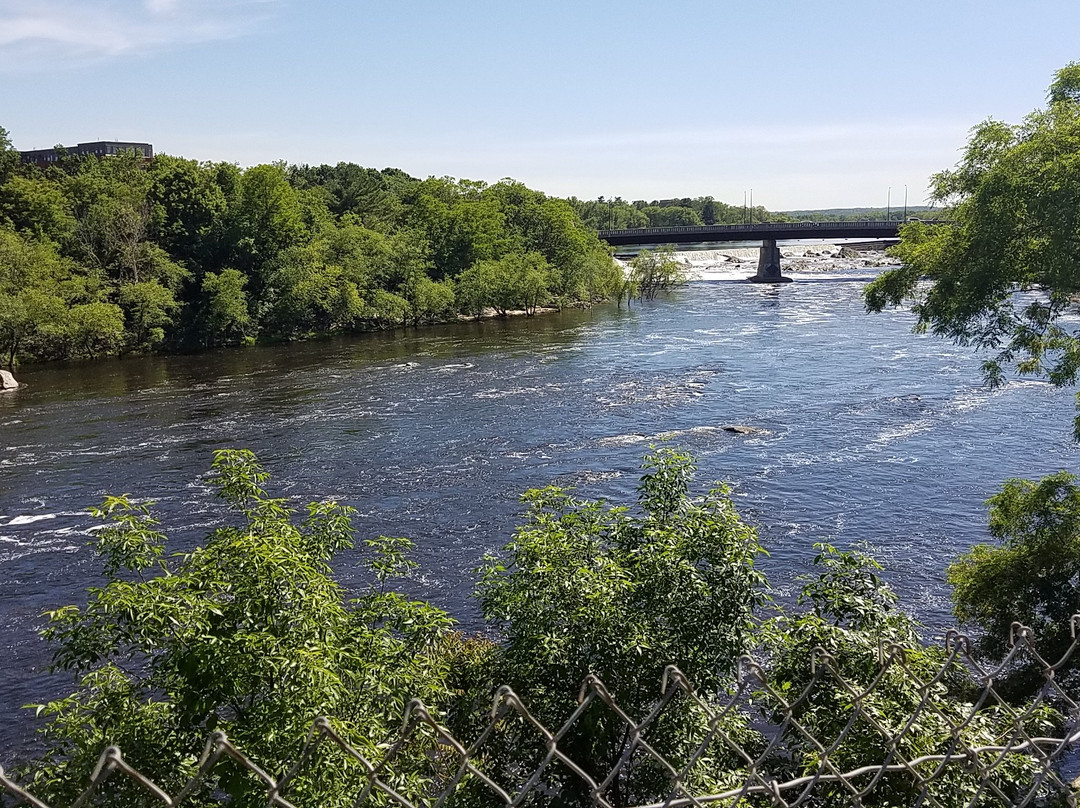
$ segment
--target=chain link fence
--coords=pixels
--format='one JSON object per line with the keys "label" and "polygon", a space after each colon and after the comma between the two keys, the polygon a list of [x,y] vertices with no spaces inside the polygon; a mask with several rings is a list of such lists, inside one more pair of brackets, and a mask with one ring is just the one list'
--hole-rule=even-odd
{"label": "chain link fence", "polygon": [[[478,734],[469,743],[459,739],[418,699],[409,704],[399,731],[383,745],[379,759],[363,754],[329,718],[316,719],[295,762],[286,771],[268,772],[220,732],[208,738],[195,775],[173,796],[126,762],[122,749],[111,747],[103,751],[73,807],[108,804],[108,786],[120,779],[141,790],[145,806],[205,805],[221,766],[238,765],[258,784],[261,805],[300,808],[312,804],[289,793],[301,773],[328,752],[344,757],[358,774],[354,805],[423,808],[462,805],[580,805],[564,797],[552,783],[572,783],[585,802],[606,808],[649,808],[695,806],[892,806],[1077,805],[1078,754],[1080,711],[1064,675],[1076,650],[1079,614],[1072,619],[1073,642],[1059,661],[1040,657],[1030,630],[1016,623],[1008,658],[988,669],[974,656],[969,638],[954,631],[946,635],[940,663],[931,672],[909,663],[910,648],[882,645],[869,685],[859,686],[841,673],[842,662],[818,647],[811,656],[809,682],[795,692],[770,680],[769,669],[747,655],[740,659],[729,691],[706,700],[679,669],[668,666],[652,709],[644,716],[627,715],[598,676],[589,676],[582,685],[576,707],[560,726],[545,726],[510,687],[499,688]],[[566,753],[566,740],[585,720],[596,721],[597,709],[623,729],[625,742],[614,766],[599,772],[595,761],[574,759]],[[689,754],[674,761],[661,752],[664,715],[677,700],[706,718]],[[391,776],[403,750],[422,735],[428,743],[426,756],[441,775],[427,778],[423,796],[406,796]],[[1021,665],[1036,665],[1045,681],[1036,696],[1016,707],[998,691],[1001,681]],[[902,714],[882,713],[870,707],[876,695],[895,684],[895,676],[916,687],[918,701]],[[514,728],[511,747],[520,754],[512,776],[490,765],[488,749],[511,724]],[[0,804],[55,808],[35,797],[0,767]],[[944,710],[940,697],[945,679],[955,676],[960,665],[967,679],[969,698]],[[824,693],[835,731],[816,734],[807,711]],[[636,800],[628,783],[644,769],[661,782],[652,800]],[[991,711],[995,717],[992,742],[986,743],[986,716]],[[1053,729],[1040,735],[1032,727]]]}

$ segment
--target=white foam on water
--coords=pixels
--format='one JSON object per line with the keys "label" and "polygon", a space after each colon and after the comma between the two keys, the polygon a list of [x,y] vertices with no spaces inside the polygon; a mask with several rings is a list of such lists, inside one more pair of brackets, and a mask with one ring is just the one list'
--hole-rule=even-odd
{"label": "white foam on water", "polygon": [[651,440],[648,436],[637,434],[627,434],[602,438],[597,441],[597,445],[602,446],[627,446],[636,445]]}
{"label": "white foam on water", "polygon": [[894,442],[907,439],[930,430],[934,427],[935,423],[933,419],[925,418],[899,425],[882,431],[868,444],[868,448],[873,448],[890,444]]}
{"label": "white foam on water", "polygon": [[800,452],[795,453],[787,453],[782,455],[777,458],[781,465],[791,467],[807,466],[822,462],[823,458],[819,455]]}
{"label": "white foam on water", "polygon": [[981,390],[971,390],[960,393],[949,401],[946,405],[946,409],[952,412],[966,412],[975,410],[987,404],[993,396],[994,392],[985,389]]}
{"label": "white foam on water", "polygon": [[512,387],[500,389],[496,388],[483,391],[479,391],[473,394],[473,398],[495,400],[522,395],[533,395],[543,392],[543,388],[537,387]]}
{"label": "white foam on water", "polygon": [[55,519],[60,514],[43,514],[39,515],[21,515],[13,517],[7,524],[7,526],[22,525],[29,524],[45,520]]}

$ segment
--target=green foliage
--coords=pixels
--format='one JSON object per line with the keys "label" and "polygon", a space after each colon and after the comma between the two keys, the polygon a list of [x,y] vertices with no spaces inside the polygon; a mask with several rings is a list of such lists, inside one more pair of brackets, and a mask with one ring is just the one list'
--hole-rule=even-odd
{"label": "green foliage", "polygon": [[10,139],[9,132],[4,127],[0,126],[0,182],[4,182],[14,172],[20,161],[20,156],[17,150],[15,150]]}
{"label": "green foliage", "polygon": [[1080,103],[1080,62],[1072,62],[1056,72],[1054,81],[1048,91],[1048,100],[1051,105]]}
{"label": "green foliage", "polygon": [[582,201],[572,197],[569,201],[578,216],[590,227],[598,230],[672,226],[695,226],[717,224],[736,224],[771,221],[791,221],[792,217],[776,212],[771,212],[760,206],[749,209],[742,205],[731,205],[718,201],[710,195],[705,197],[628,202],[618,197],[611,199],[600,197],[596,200]]}
{"label": "green foliage", "polygon": [[651,227],[700,226],[704,224],[703,218],[692,207],[676,206],[668,206],[664,207],[654,206],[647,206],[641,210],[648,218]]}
{"label": "green foliage", "polygon": [[[614,297],[621,289],[619,272],[608,249],[579,218],[572,205],[506,179],[494,185],[450,178],[415,179],[396,169],[375,170],[344,163],[333,166],[258,165],[247,169],[159,155],[148,163],[129,153],[106,159],[62,160],[46,172],[20,163],[4,131],[0,149],[0,249],[36,252],[46,257],[31,283],[0,288],[6,308],[0,315],[0,349],[8,362],[200,347],[305,338],[317,334],[454,320],[460,314],[478,315],[488,308],[532,314],[542,305],[586,303]],[[99,308],[82,311],[73,319],[59,310],[94,304],[117,307],[125,315],[119,340]]]}
{"label": "green foliage", "polygon": [[232,186],[238,183],[240,170],[230,165],[203,164],[166,155],[156,155],[149,170],[151,181],[148,191],[148,199],[153,211],[152,224],[155,241],[177,260],[190,266],[214,271],[225,259],[226,242],[225,231]]}
{"label": "green foliage", "polygon": [[[933,199],[949,205],[953,224],[933,227],[915,221],[901,229],[901,242],[892,250],[903,266],[886,272],[866,288],[866,303],[870,311],[910,302],[918,328],[991,353],[983,368],[990,384],[1002,383],[1007,367],[1022,375],[1042,377],[1059,386],[1074,384],[1080,372],[1080,342],[1061,318],[1077,311],[1080,279],[1080,123],[1080,81],[1076,64],[1062,68],[1050,90],[1050,107],[1032,113],[1018,126],[988,119],[974,128],[960,165],[933,178]],[[1080,439],[1080,418],[1075,424]]]}
{"label": "green foliage", "polygon": [[[451,621],[443,612],[386,590],[387,581],[409,568],[407,540],[385,538],[366,542],[365,564],[371,569],[372,587],[353,601],[331,578],[329,563],[337,552],[352,545],[351,509],[329,502],[310,504],[301,520],[282,500],[266,496],[267,475],[249,451],[216,452],[211,482],[236,518],[212,532],[201,546],[187,553],[166,553],[168,541],[146,503],[110,496],[94,513],[108,525],[94,535],[107,583],[90,589],[86,607],[69,606],[50,613],[45,636],[54,645],[53,668],[78,674],[80,687],[70,696],[39,706],[48,752],[23,773],[37,793],[54,804],[70,802],[81,788],[81,779],[107,744],[122,746],[126,760],[172,793],[195,771],[197,757],[209,732],[222,731],[269,771],[279,773],[295,758],[310,724],[317,715],[329,715],[356,747],[377,758],[379,742],[397,725],[408,697],[421,697],[433,705],[455,697],[446,687],[451,651],[463,645],[450,634]],[[305,805],[350,806],[362,777],[358,766],[333,753],[319,756],[296,783],[290,797]],[[220,766],[192,805],[218,805],[214,792],[226,793],[232,806],[265,805],[265,791],[237,768]],[[422,738],[405,747],[400,769],[385,774],[402,792],[418,796],[429,774],[430,742]],[[103,791],[109,805],[144,806],[144,794],[114,778]]]}
{"label": "green foliage", "polygon": [[403,295],[408,302],[413,323],[433,322],[446,317],[455,311],[455,295],[453,285],[447,281],[440,282],[434,281],[424,274],[418,274],[410,278],[402,288]]}
{"label": "green foliage", "polygon": [[[688,493],[694,466],[691,457],[666,448],[646,457],[636,513],[625,507],[574,499],[566,490],[552,486],[525,493],[529,511],[502,558],[487,558],[478,590],[486,617],[501,629],[502,644],[493,662],[494,681],[510,683],[544,724],[557,727],[574,709],[574,695],[589,672],[599,676],[619,705],[633,717],[646,715],[667,664],[677,664],[709,699],[733,670],[734,659],[751,643],[754,610],[766,601],[764,576],[753,565],[762,552],[754,530],[739,519],[725,487],[715,487],[700,499]],[[598,708],[582,717],[581,729],[559,744],[575,761],[583,761],[601,779],[625,751],[630,738],[611,712]],[[651,741],[674,761],[684,758],[702,736],[704,718],[685,700],[672,705]],[[661,773],[646,763],[620,789],[624,804],[655,795]],[[549,786],[560,793],[565,804],[591,804],[582,784],[556,770],[548,770]],[[492,764],[510,773],[528,746],[508,727],[506,758],[494,751]]]}
{"label": "green foliage", "polygon": [[455,295],[463,312],[479,319],[483,314],[485,309],[491,306],[494,301],[493,291],[496,285],[494,262],[483,262],[474,265],[463,271],[456,280]]}
{"label": "green foliage", "polygon": [[[989,660],[1003,659],[1013,640],[1013,621],[1032,627],[1040,652],[1051,662],[1056,662],[1073,642],[1070,625],[1072,615],[1080,613],[1080,488],[1074,475],[1061,472],[1036,481],[1013,479],[1006,481],[1001,490],[987,501],[990,508],[990,533],[999,545],[978,544],[948,568],[947,578],[952,587],[955,612],[961,623],[981,630],[977,649]],[[1013,672],[1009,690],[1015,695],[1028,695],[1044,684],[1040,668],[1029,659]],[[1057,674],[1061,677],[1076,670],[1077,662],[1073,660]]]}
{"label": "green foliage", "polygon": [[171,291],[156,281],[148,281],[125,285],[120,290],[118,296],[119,303],[124,312],[129,336],[129,350],[146,351],[154,349],[164,341],[166,327],[172,325],[172,315],[180,308]]}
{"label": "green foliage", "polygon": [[209,272],[203,277],[201,296],[203,303],[201,330],[207,345],[234,344],[241,342],[246,338],[251,319],[249,312],[247,295],[244,290],[247,280],[243,274],[233,268],[227,268],[218,273]]}
{"label": "green foliage", "polygon": [[91,358],[116,352],[122,346],[124,339],[124,318],[122,310],[114,304],[102,302],[93,302],[72,307],[66,319],[66,336],[72,347],[71,353],[77,356],[85,356]]}
{"label": "green foliage", "polygon": [[0,225],[0,353],[11,367],[21,358],[28,356],[52,357],[65,355],[69,320],[68,306],[81,299],[78,287],[70,282],[71,264],[60,256],[52,244],[35,240]]}
{"label": "green foliage", "polygon": [[[1005,705],[988,704],[976,711],[973,701],[977,691],[968,671],[946,649],[922,644],[915,623],[896,607],[896,594],[879,578],[880,565],[861,551],[844,552],[819,543],[814,573],[805,577],[798,604],[809,604],[810,611],[783,613],[769,621],[764,632],[771,661],[770,681],[787,705],[763,696],[768,719],[785,727],[777,752],[775,774],[793,777],[815,774],[821,764],[821,749],[830,749],[829,759],[838,771],[849,771],[899,755],[909,761],[924,755],[956,753],[959,749],[998,744],[1019,726],[1032,735],[1045,734],[1060,724],[1060,717],[1046,707],[1018,712]],[[956,765],[929,787],[929,799],[942,806],[968,806],[982,787],[978,775]],[[861,802],[867,806],[912,805],[918,801],[921,787],[915,779],[906,777],[885,777]],[[1030,780],[1039,766],[1029,756],[1018,754],[1007,757],[994,776],[994,785],[1003,795],[1019,795],[1020,784]],[[816,804],[842,806],[850,804],[850,791],[840,786],[820,787]],[[922,773],[928,776],[937,764],[923,764]]]}
{"label": "green foliage", "polygon": [[[495,687],[509,683],[541,724],[554,729],[579,712],[558,748],[598,780],[622,765],[606,797],[614,807],[660,802],[668,795],[670,771],[641,750],[641,739],[683,774],[683,784],[698,793],[715,793],[746,781],[745,758],[717,735],[719,729],[752,757],[769,750],[768,772],[786,779],[817,774],[826,748],[833,772],[1016,741],[1017,731],[1043,737],[1060,729],[1061,717],[1048,708],[985,701],[955,647],[927,647],[868,554],[821,545],[797,602],[763,623],[757,612],[770,603],[756,531],[741,520],[724,485],[693,497],[694,458],[663,448],[645,457],[635,507],[578,499],[556,485],[525,492],[527,514],[501,556],[484,559],[477,590],[494,641],[455,633],[446,613],[396,592],[394,581],[414,569],[409,539],[378,536],[361,543],[369,585],[353,599],[330,576],[334,555],[353,546],[352,510],[332,502],[311,503],[300,515],[265,491],[269,476],[249,451],[219,450],[209,480],[229,515],[193,550],[175,553],[149,502],[113,495],[92,512],[105,523],[93,536],[106,582],[89,589],[87,605],[50,611],[45,636],[53,645],[53,668],[78,677],[73,694],[39,706],[45,754],[18,773],[21,781],[51,804],[70,804],[104,746],[119,745],[127,761],[172,794],[191,776],[206,736],[220,730],[273,776],[294,762],[313,719],[322,714],[369,760],[383,760],[409,698],[419,698],[462,740],[485,736],[471,763],[510,789],[530,776],[548,752],[534,727],[511,713],[488,728]],[[992,502],[991,530],[1006,546],[974,552],[949,571],[958,588],[958,613],[1001,638],[1007,617],[1018,613],[1042,631],[1076,607],[1076,538],[1080,517],[1080,487],[1064,473],[1037,485],[1013,480]],[[379,776],[415,802],[437,793],[456,774],[458,760],[423,730],[402,745]],[[306,761],[286,796],[296,805],[351,806],[364,781],[359,764],[328,748]],[[598,701],[580,709],[575,697],[589,674],[597,676],[621,711],[638,722],[654,711],[665,668],[672,663],[686,673],[700,702],[676,692],[636,739],[616,712]],[[265,792],[259,783],[225,761],[191,804],[265,805]],[[978,772],[954,764],[931,785],[930,800],[947,807],[973,804],[980,786]],[[727,710],[739,654],[761,651],[772,689]],[[558,763],[546,767],[537,788],[555,805],[588,806],[594,795]],[[913,804],[921,784],[906,774],[884,777],[862,800],[869,807]],[[1038,771],[1031,755],[1010,755],[995,768],[993,788],[1012,796]],[[101,799],[120,808],[145,805],[145,795],[121,778],[111,778]],[[453,805],[494,805],[480,782],[467,775]],[[838,783],[818,785],[814,804],[847,806],[851,793]]]}
{"label": "green foliage", "polygon": [[75,228],[75,220],[61,185],[52,181],[15,175],[0,187],[0,222],[41,240],[49,240],[56,243],[67,243],[72,236]]}
{"label": "green foliage", "polygon": [[643,250],[630,261],[630,286],[635,289],[640,298],[651,300],[661,293],[665,293],[685,283],[687,279],[685,267],[675,258],[671,248],[662,248],[655,251]]}

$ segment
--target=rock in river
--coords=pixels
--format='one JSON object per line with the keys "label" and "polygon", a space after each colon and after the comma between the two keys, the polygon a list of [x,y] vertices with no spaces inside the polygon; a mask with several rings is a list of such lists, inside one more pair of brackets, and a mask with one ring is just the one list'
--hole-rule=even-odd
{"label": "rock in river", "polygon": [[0,390],[13,389],[19,387],[19,383],[15,379],[13,375],[8,371],[4,370],[0,370]]}
{"label": "rock in river", "polygon": [[738,434],[752,434],[761,433],[766,431],[755,427],[743,425],[726,425],[721,428],[726,431]]}

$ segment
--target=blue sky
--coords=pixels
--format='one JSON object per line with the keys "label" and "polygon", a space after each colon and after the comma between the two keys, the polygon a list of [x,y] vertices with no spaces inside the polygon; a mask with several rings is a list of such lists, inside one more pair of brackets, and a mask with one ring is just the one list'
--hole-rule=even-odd
{"label": "blue sky", "polygon": [[907,184],[910,204],[922,203],[930,173],[954,164],[970,127],[987,116],[1014,121],[1042,103],[1054,70],[1080,57],[1080,2],[809,0],[723,0],[491,2],[487,0],[395,0],[381,3],[284,0],[0,0],[0,121],[20,149],[99,139],[146,140],[168,154],[248,165],[276,159],[399,167],[416,176],[448,175],[493,181],[509,175],[552,194],[653,199],[708,194],[738,205],[751,187],[755,202],[773,209],[867,205],[900,204]]}

